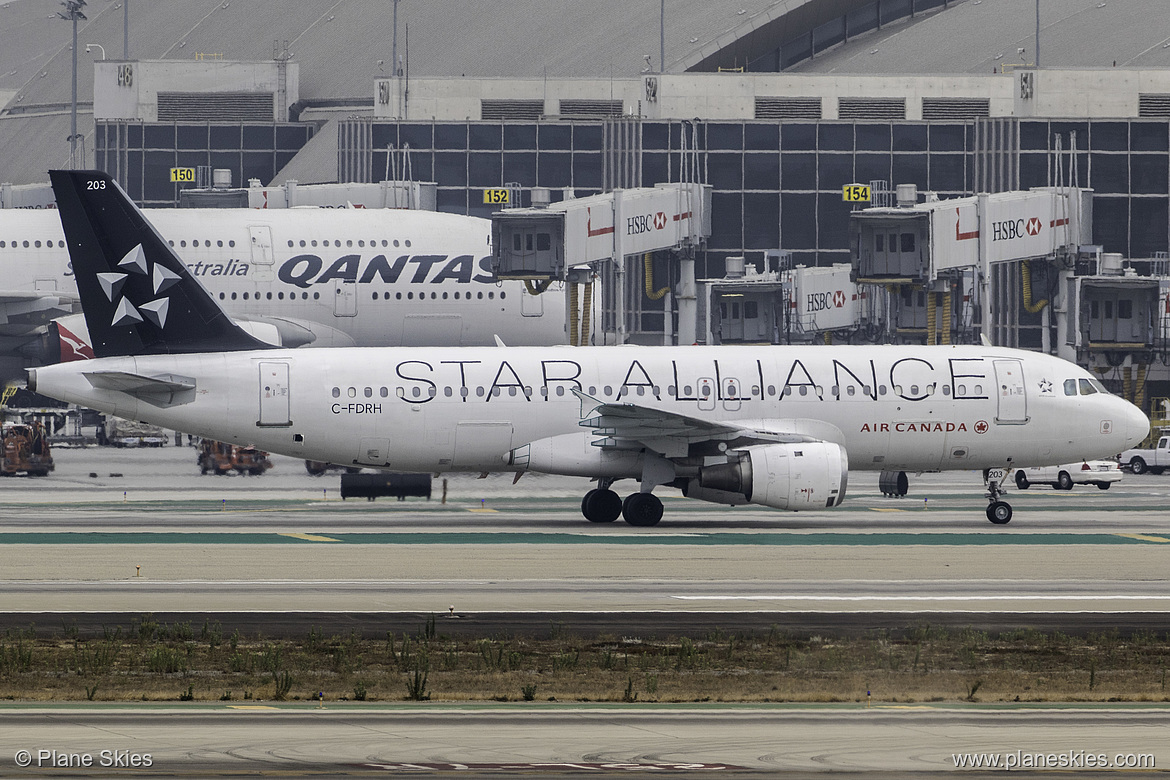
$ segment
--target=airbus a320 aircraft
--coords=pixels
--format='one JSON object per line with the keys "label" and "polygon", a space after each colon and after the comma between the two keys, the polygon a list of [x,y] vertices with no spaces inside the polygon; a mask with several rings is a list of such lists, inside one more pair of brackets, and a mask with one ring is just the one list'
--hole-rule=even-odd
{"label": "airbus a320 aircraft", "polygon": [[[592,478],[600,483],[581,502],[589,521],[654,525],[664,510],[653,491],[664,484],[680,488],[687,497],[731,505],[748,503],[789,510],[833,508],[844,500],[849,469],[976,470],[1100,457],[1117,452],[1145,437],[1150,423],[1138,408],[1110,394],[1083,369],[1054,357],[1010,349],[971,346],[735,347],[358,348],[327,350],[266,349],[228,319],[112,181],[95,172],[53,172],[52,178],[98,360],[30,370],[30,388],[55,398],[223,441],[247,443],[295,457],[394,470],[423,471],[530,471]],[[992,478],[986,515],[994,523],[1007,523],[1013,514]],[[634,480],[641,486],[623,500],[610,488],[617,480]],[[168,355],[213,347],[235,351]]]}
{"label": "airbus a320 aircraft", "polygon": [[[566,341],[564,306],[526,293],[522,282],[496,282],[490,266],[490,221],[478,218],[424,211],[345,209],[153,209],[147,217],[219,303],[241,325],[269,343],[287,346],[491,345],[496,334],[507,343],[542,345]],[[0,357],[39,354],[45,363],[91,356],[82,318],[70,315],[77,291],[57,211],[2,210],[0,218]],[[49,320],[54,321],[43,346],[41,334]]]}

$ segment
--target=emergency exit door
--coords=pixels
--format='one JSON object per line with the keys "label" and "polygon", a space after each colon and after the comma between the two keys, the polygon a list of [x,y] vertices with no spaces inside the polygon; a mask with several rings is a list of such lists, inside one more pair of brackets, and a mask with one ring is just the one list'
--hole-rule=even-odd
{"label": "emergency exit door", "polygon": [[998,359],[993,361],[996,378],[998,403],[996,422],[1002,424],[1021,424],[1027,422],[1027,404],[1024,379],[1021,361],[1012,359]]}
{"label": "emergency exit door", "polygon": [[291,425],[290,413],[289,364],[282,362],[260,362],[259,367],[259,388],[260,390],[258,427],[286,427]]}

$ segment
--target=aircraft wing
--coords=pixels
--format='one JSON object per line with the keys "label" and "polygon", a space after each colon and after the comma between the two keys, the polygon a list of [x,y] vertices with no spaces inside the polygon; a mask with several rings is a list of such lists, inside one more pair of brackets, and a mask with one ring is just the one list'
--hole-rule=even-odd
{"label": "aircraft wing", "polygon": [[608,403],[574,390],[582,405],[580,426],[592,429],[601,439],[593,444],[603,448],[630,449],[644,446],[669,458],[687,456],[690,443],[724,442],[731,446],[740,447],[752,444],[827,441],[843,442],[844,437],[836,427],[816,420],[794,419],[718,421],[638,405],[630,402]]}
{"label": "aircraft wing", "polygon": [[76,298],[54,291],[0,290],[0,327],[23,329],[41,327],[54,318],[69,314],[79,309]]}

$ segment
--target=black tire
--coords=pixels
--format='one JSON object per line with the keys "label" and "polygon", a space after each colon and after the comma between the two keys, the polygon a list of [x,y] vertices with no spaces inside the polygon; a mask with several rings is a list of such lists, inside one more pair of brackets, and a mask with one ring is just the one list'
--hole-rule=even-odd
{"label": "black tire", "polygon": [[1099,482],[1095,484],[1099,490],[1108,490],[1112,484],[1108,482]]}
{"label": "black tire", "polygon": [[307,473],[312,476],[321,476],[327,471],[327,465],[321,462],[316,461],[306,460],[305,465]]}
{"label": "black tire", "polygon": [[1057,483],[1058,489],[1068,491],[1072,490],[1074,484],[1070,475],[1064,471],[1058,473],[1058,481]]}
{"label": "black tire", "polygon": [[663,506],[661,501],[651,493],[634,493],[626,498],[622,506],[622,514],[629,525],[640,527],[648,527],[656,525],[661,519],[663,514]]}
{"label": "black tire", "polygon": [[1001,525],[1007,524],[1011,520],[1013,512],[1011,507],[1008,503],[1001,501],[995,501],[988,506],[986,513],[988,520],[994,524]]}
{"label": "black tire", "polygon": [[1030,483],[1024,471],[1022,470],[1017,470],[1015,477],[1015,481],[1016,485],[1019,490],[1025,490],[1030,487]]}
{"label": "black tire", "polygon": [[621,514],[623,505],[619,496],[612,490],[593,489],[587,492],[582,500],[581,509],[583,516],[592,523],[607,523],[614,522]]}
{"label": "black tire", "polygon": [[1131,471],[1136,475],[1144,474],[1147,470],[1147,465],[1143,458],[1136,456],[1131,459],[1129,464]]}

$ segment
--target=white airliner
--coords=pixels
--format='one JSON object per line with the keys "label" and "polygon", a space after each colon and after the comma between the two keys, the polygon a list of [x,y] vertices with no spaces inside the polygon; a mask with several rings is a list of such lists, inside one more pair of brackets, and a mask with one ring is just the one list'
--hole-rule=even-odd
{"label": "white airliner", "polygon": [[[497,334],[507,343],[545,345],[565,342],[564,307],[550,296],[529,296],[521,282],[495,282],[490,265],[490,220],[423,211],[347,209],[156,209],[146,211],[147,218],[234,320],[266,342],[286,346],[489,345]],[[77,290],[57,211],[0,210],[0,353],[42,354],[48,363],[91,356],[82,318],[74,314]],[[50,320],[55,320],[45,349],[39,335]]]}
{"label": "white airliner", "polygon": [[[595,478],[600,485],[583,496],[582,512],[589,521],[654,525],[662,517],[662,503],[651,491],[662,485],[678,486],[687,497],[727,504],[754,504],[789,510],[832,508],[843,502],[849,470],[992,470],[987,515],[993,523],[1008,523],[1013,510],[1001,497],[999,471],[1014,465],[1088,459],[1115,453],[1145,437],[1150,423],[1138,408],[1107,392],[1087,371],[1054,357],[1004,348],[969,346],[366,348],[319,350],[265,349],[221,314],[164,242],[135,217],[132,204],[103,173],[53,171],[52,176],[91,332],[106,352],[126,355],[30,370],[30,387],[49,396],[117,415],[307,459],[406,471],[528,471]],[[641,486],[623,501],[610,487],[617,480],[635,480]],[[176,354],[210,348],[211,343],[230,351]]]}

